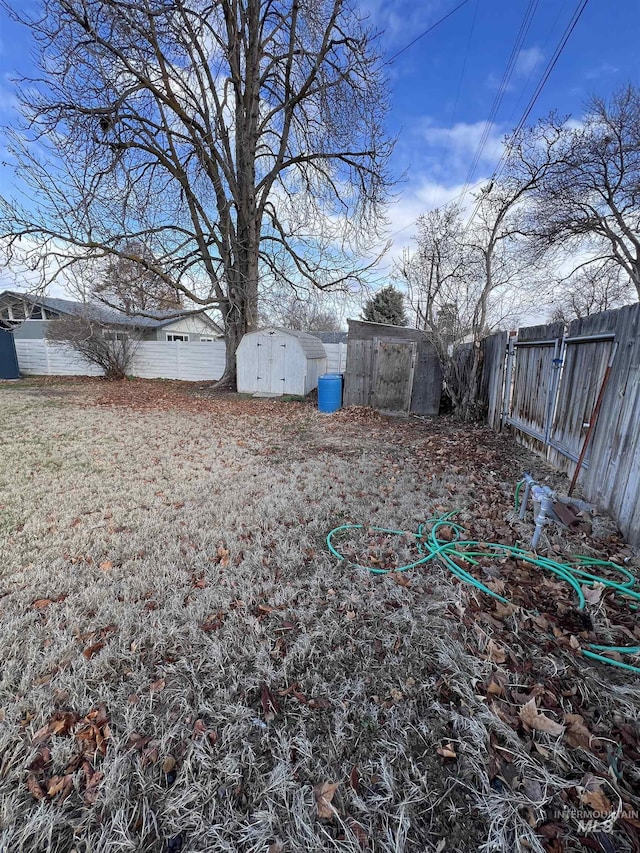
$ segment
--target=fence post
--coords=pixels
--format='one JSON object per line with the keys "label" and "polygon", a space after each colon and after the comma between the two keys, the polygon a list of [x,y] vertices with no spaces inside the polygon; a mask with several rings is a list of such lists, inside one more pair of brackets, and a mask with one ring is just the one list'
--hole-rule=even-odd
{"label": "fence post", "polygon": [[500,431],[504,426],[507,418],[509,414],[513,373],[516,336],[509,334],[508,341],[507,365],[504,390],[502,413],[500,425]]}

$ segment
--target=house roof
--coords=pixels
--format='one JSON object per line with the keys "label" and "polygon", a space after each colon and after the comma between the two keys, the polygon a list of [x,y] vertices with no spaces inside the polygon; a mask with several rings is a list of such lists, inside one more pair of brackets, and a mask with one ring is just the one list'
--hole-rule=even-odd
{"label": "house roof", "polygon": [[314,331],[310,333],[321,340],[324,344],[328,343],[330,344],[343,343],[347,343],[348,333],[345,331]]}
{"label": "house roof", "polygon": [[83,317],[101,323],[115,324],[140,328],[156,329],[185,318],[195,313],[220,332],[218,325],[203,311],[158,311],[150,310],[143,315],[135,314],[130,315],[100,303],[84,303],[61,298],[44,296],[32,296],[27,293],[6,290],[0,294],[0,302],[9,302],[13,300],[19,300],[48,309],[57,313]]}

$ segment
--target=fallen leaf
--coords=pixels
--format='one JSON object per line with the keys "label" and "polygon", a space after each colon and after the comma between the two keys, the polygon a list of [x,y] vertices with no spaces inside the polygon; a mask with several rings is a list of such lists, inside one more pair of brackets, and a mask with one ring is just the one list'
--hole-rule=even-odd
{"label": "fallen leaf", "polygon": [[273,695],[266,684],[263,684],[261,690],[261,700],[265,722],[270,722],[275,718],[279,711],[279,707]]}
{"label": "fallen leaf", "polygon": [[104,648],[105,644],[104,642],[98,642],[90,646],[85,649],[82,654],[86,659],[90,659],[102,649]]}
{"label": "fallen leaf", "polygon": [[113,562],[110,560],[103,560],[99,565],[99,569],[102,571],[107,571],[113,568]]}
{"label": "fallen leaf", "polygon": [[357,766],[354,766],[351,771],[349,779],[350,781],[350,785],[353,791],[358,794],[360,790],[360,775]]}
{"label": "fallen leaf", "polygon": [[505,650],[492,640],[490,638],[487,648],[487,657],[494,662],[500,664],[505,662],[507,656]]}
{"label": "fallen leaf", "polygon": [[41,610],[46,608],[53,603],[53,600],[49,598],[42,599],[38,599],[33,602],[32,606],[37,609]]}
{"label": "fallen leaf", "polygon": [[37,780],[34,775],[30,774],[27,778],[26,784],[29,791],[35,799],[40,800],[45,799],[46,794]]}
{"label": "fallen leaf", "polygon": [[503,621],[510,617],[515,612],[516,608],[513,604],[506,604],[499,601],[496,601],[494,612],[497,619]]}
{"label": "fallen leaf", "polygon": [[324,782],[319,784],[314,787],[314,795],[317,807],[318,817],[332,819],[338,812],[332,804],[332,800],[340,783]]}
{"label": "fallen leaf", "polygon": [[151,684],[150,687],[151,692],[159,692],[164,689],[166,685],[166,681],[164,678],[160,678]]}
{"label": "fallen leaf", "polygon": [[584,723],[583,717],[578,714],[565,714],[564,721],[567,726],[565,737],[571,747],[589,749],[593,751],[601,749],[601,742],[589,730]]}
{"label": "fallen leaf", "polygon": [[196,719],[193,730],[193,737],[196,738],[202,736],[206,732],[207,728],[206,723],[201,719]]}
{"label": "fallen leaf", "polygon": [[594,791],[585,791],[580,796],[581,803],[587,805],[595,811],[604,814],[610,813],[612,809],[612,804],[605,794],[600,790]]}
{"label": "fallen leaf", "polygon": [[605,589],[604,584],[596,583],[592,586],[583,585],[581,588],[585,599],[588,604],[595,606],[599,604]]}
{"label": "fallen leaf", "polygon": [[163,762],[162,769],[163,773],[167,774],[171,773],[174,769],[176,765],[176,760],[172,755],[168,755]]}
{"label": "fallen leaf", "polygon": [[355,837],[362,851],[369,849],[368,834],[362,824],[349,816],[346,821],[346,825]]}
{"label": "fallen leaf", "polygon": [[443,746],[437,748],[436,751],[440,756],[446,759],[456,759],[457,755],[451,743],[448,743]]}
{"label": "fallen leaf", "polygon": [[543,731],[555,736],[563,734],[565,730],[564,726],[547,717],[537,709],[536,702],[534,697],[521,707],[519,713],[519,718],[532,729]]}
{"label": "fallen leaf", "polygon": [[411,582],[409,578],[405,574],[401,572],[394,572],[389,575],[393,578],[394,582],[402,587],[407,588],[411,588]]}
{"label": "fallen leaf", "polygon": [[[308,707],[315,709],[321,709],[326,710],[332,707],[330,700],[325,697],[312,697],[308,702]],[[299,694],[294,693],[297,699]]]}

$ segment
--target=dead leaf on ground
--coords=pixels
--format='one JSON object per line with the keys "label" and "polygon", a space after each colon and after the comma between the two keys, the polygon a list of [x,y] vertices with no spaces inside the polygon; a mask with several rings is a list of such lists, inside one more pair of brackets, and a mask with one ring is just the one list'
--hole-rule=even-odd
{"label": "dead leaf on ground", "polygon": [[163,773],[167,774],[171,773],[174,769],[176,765],[176,760],[172,755],[168,755],[163,762],[162,769]]}
{"label": "dead leaf on ground", "polygon": [[506,662],[507,655],[505,650],[491,639],[490,638],[487,648],[487,658],[492,661],[499,664]]}
{"label": "dead leaf on ground", "polygon": [[319,784],[314,787],[314,795],[317,807],[318,817],[321,818],[332,819],[338,812],[332,804],[332,800],[340,783],[325,782]]}
{"label": "dead leaf on ground", "polygon": [[447,743],[442,746],[438,747],[436,751],[438,755],[446,759],[457,759],[457,754],[451,743]]}
{"label": "dead leaf on ground", "polygon": [[164,678],[160,678],[151,684],[150,687],[151,692],[158,692],[163,691],[166,685],[166,681]]}
{"label": "dead leaf on ground", "polygon": [[39,800],[43,800],[45,798],[46,794],[37,780],[33,774],[30,774],[27,778],[27,787],[29,791],[35,799]]}
{"label": "dead leaf on ground", "polygon": [[261,700],[265,722],[270,722],[275,718],[279,711],[279,706],[273,695],[267,685],[263,683],[261,690]]}
{"label": "dead leaf on ground", "polygon": [[593,586],[588,586],[584,585],[581,587],[584,597],[588,604],[595,606],[599,604],[606,586],[597,582]]}
{"label": "dead leaf on ground", "polygon": [[92,645],[91,645],[84,650],[82,654],[86,659],[90,659],[102,649],[104,648],[105,644],[104,642],[98,642]]}
{"label": "dead leaf on ground", "polygon": [[362,851],[369,849],[369,843],[368,834],[363,825],[351,817],[348,817],[346,821],[347,826],[358,842],[358,843]]}
{"label": "dead leaf on ground", "polygon": [[50,604],[54,603],[54,600],[49,598],[44,598],[42,599],[38,599],[33,602],[32,606],[37,609],[42,610],[46,609]]}
{"label": "dead leaf on ground", "polygon": [[564,733],[565,727],[546,716],[537,710],[535,698],[533,698],[520,708],[519,716],[522,721],[531,728],[537,730],[549,733],[554,736],[558,736]]}
{"label": "dead leaf on ground", "polygon": [[601,749],[601,744],[597,737],[591,733],[584,723],[583,717],[578,714],[565,714],[564,721],[567,726],[565,737],[571,747],[589,749],[593,751]]}
{"label": "dead leaf on ground", "polygon": [[103,560],[99,565],[99,569],[102,571],[107,571],[113,568],[113,562],[110,560]]}
{"label": "dead leaf on ground", "polygon": [[499,601],[496,601],[494,612],[497,619],[503,621],[510,617],[514,613],[516,609],[515,605],[511,604],[506,604]]}
{"label": "dead leaf on ground", "polygon": [[600,791],[596,791],[594,792],[587,792],[581,796],[581,802],[587,805],[595,811],[602,814],[610,813],[612,809],[612,805],[610,801],[604,793]]}

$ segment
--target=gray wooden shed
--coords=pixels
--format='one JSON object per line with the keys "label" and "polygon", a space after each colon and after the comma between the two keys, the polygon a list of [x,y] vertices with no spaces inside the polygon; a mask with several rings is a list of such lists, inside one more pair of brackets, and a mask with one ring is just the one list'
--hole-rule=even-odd
{"label": "gray wooden shed", "polygon": [[318,377],[327,372],[327,355],[323,344],[318,338],[308,333],[271,327],[244,335],[237,349],[237,386],[240,393],[257,393],[272,395],[290,394],[304,396],[317,387]]}
{"label": "gray wooden shed", "polygon": [[349,320],[344,396],[344,405],[369,406],[391,414],[409,414],[438,415],[442,390],[442,371],[435,347],[429,342],[424,333],[417,329],[353,320]]}

